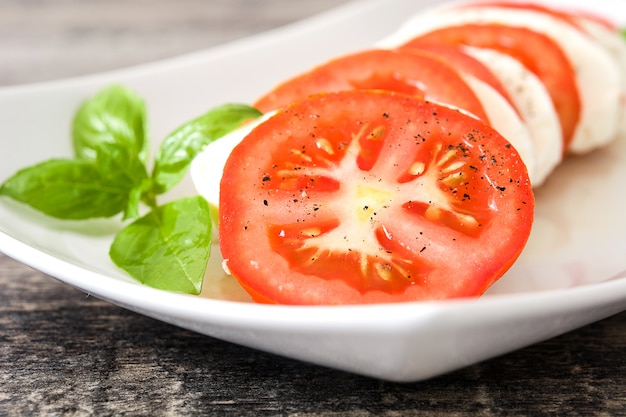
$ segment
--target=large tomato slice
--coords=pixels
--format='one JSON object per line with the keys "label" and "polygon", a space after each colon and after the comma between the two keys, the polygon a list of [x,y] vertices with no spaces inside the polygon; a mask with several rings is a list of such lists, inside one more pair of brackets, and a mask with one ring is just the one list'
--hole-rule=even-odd
{"label": "large tomato slice", "polygon": [[430,54],[418,51],[397,51],[373,49],[339,57],[283,83],[257,101],[254,106],[264,112],[276,109],[321,92],[332,92],[355,89],[379,89],[414,95],[429,100],[447,104],[467,111],[484,120],[488,120],[479,98],[474,93],[457,70],[442,60]]}
{"label": "large tomato slice", "polygon": [[487,23],[485,24],[467,24],[437,29],[409,41],[404,47],[426,43],[438,43],[452,45],[464,45],[494,49],[507,54],[517,59],[538,77],[543,82],[551,97],[560,121],[563,134],[564,151],[572,140],[580,117],[581,107],[580,98],[574,70],[571,63],[557,43],[545,35],[526,28]]}
{"label": "large tomato slice", "polygon": [[478,120],[451,109],[395,93],[356,90],[318,95],[286,108],[255,128],[232,152],[224,168],[220,191],[219,241],[226,267],[258,302],[292,304],[344,304],[426,300],[479,295],[508,269],[525,245],[531,229],[534,201],[526,170],[514,148],[494,130]]}

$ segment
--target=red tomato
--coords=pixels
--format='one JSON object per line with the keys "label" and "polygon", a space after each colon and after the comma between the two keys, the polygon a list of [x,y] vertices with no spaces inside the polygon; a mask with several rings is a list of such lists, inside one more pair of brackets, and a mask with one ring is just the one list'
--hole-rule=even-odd
{"label": "red tomato", "polygon": [[254,129],[232,152],[224,168],[220,191],[219,243],[228,270],[258,302],[289,304],[347,304],[426,300],[479,295],[508,269],[524,247],[530,232],[533,216],[534,200],[526,169],[513,147],[494,130],[481,121],[451,109],[402,94],[379,91],[356,90],[316,95],[284,109]]}
{"label": "red tomato", "polygon": [[575,73],[569,60],[559,46],[550,38],[540,33],[525,28],[494,24],[469,24],[460,26],[453,26],[435,30],[424,35],[419,36],[405,45],[407,47],[414,43],[418,45],[424,43],[438,43],[452,45],[466,45],[494,49],[507,54],[517,59],[538,77],[543,82],[551,97],[560,121],[563,134],[564,150],[566,150],[573,137],[580,115],[580,99],[575,77]]}
{"label": "red tomato", "polygon": [[402,46],[398,50],[408,51],[412,51],[416,53],[430,53],[446,62],[461,72],[473,76],[489,85],[507,100],[512,107],[516,107],[505,88],[498,78],[494,75],[492,71],[480,61],[468,54],[463,52],[459,46],[455,46],[442,44],[434,44],[428,43],[420,44],[416,41],[411,44]]}
{"label": "red tomato", "polygon": [[355,89],[380,89],[414,95],[421,98],[451,105],[465,110],[484,120],[488,120],[480,101],[456,69],[434,56],[416,51],[368,50],[335,59],[310,71],[285,82],[257,101],[254,106],[264,112],[276,109],[321,92],[332,92]]}

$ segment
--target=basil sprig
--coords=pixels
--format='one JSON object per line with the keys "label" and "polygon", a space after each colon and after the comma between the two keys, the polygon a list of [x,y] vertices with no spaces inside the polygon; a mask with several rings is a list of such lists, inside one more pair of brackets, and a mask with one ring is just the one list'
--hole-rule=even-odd
{"label": "basil sprig", "polygon": [[[148,169],[149,141],[147,133],[147,114],[145,102],[132,91],[122,86],[114,85],[102,90],[80,107],[73,120],[72,129],[73,158],[53,159],[33,165],[17,172],[0,186],[0,194],[28,205],[50,216],[61,219],[76,220],[122,215],[122,219],[130,221],[115,237],[108,254],[115,264],[141,283],[164,290],[194,294],[200,293],[206,266],[210,253],[212,220],[208,203],[200,196],[182,198],[163,205],[157,205],[157,197],[172,189],[185,175],[194,157],[209,144],[236,128],[246,120],[258,117],[261,113],[252,107],[241,104],[228,104],[217,107],[179,127],[165,138],[156,152],[152,170]],[[142,207],[147,207],[147,213],[140,217]]]}

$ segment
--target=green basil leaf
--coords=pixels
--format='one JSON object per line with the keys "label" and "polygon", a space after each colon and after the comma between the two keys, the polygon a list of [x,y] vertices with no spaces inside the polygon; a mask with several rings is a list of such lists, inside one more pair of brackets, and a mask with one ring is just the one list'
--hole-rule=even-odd
{"label": "green basil leaf", "polygon": [[110,217],[122,211],[126,205],[128,197],[128,185],[113,183],[102,177],[100,171],[92,161],[83,160],[53,159],[27,168],[19,171],[3,183],[0,189],[0,193],[30,206],[46,214],[57,218],[78,220],[99,217]]}
{"label": "green basil leaf", "polygon": [[148,176],[145,164],[138,157],[132,150],[126,148],[122,145],[113,143],[100,143],[94,145],[98,153],[94,162],[100,170],[102,174],[112,180],[128,183],[129,190],[133,186],[142,183]]}
{"label": "green basil leaf", "polygon": [[158,289],[193,294],[199,294],[201,290],[205,271],[210,253],[211,233],[211,222],[208,204],[202,197],[197,196],[176,200],[159,207],[127,226],[118,233],[110,249],[109,254],[114,263],[141,283]]}
{"label": "green basil leaf", "polygon": [[156,154],[153,175],[156,193],[161,194],[169,190],[183,178],[192,160],[199,153],[210,143],[218,139],[241,125],[244,121],[258,117],[262,114],[255,108],[242,104],[226,104],[212,109],[203,115],[183,125],[166,137]]}
{"label": "green basil leaf", "polygon": [[[124,210],[124,214],[122,220],[135,219],[140,216],[140,204],[147,194],[151,188],[152,184],[150,180],[147,178],[139,184],[134,187],[129,191],[127,204]],[[157,204],[151,200],[148,205],[152,207]]]}
{"label": "green basil leaf", "polygon": [[148,149],[148,142],[146,136],[146,107],[144,101],[133,92],[125,87],[117,85],[113,85],[102,90],[83,104],[76,113],[72,126],[72,137],[75,154],[79,158],[95,160],[99,149],[98,145],[104,143],[117,144],[127,149],[145,163],[147,159]]}
{"label": "green basil leaf", "polygon": [[97,157],[95,163],[103,178],[120,188],[124,188],[128,190],[128,204],[124,210],[124,215],[123,220],[135,218],[139,217],[139,207],[144,195],[150,192],[152,184],[144,164],[135,153],[122,145],[115,143],[99,143],[94,145],[97,150]]}

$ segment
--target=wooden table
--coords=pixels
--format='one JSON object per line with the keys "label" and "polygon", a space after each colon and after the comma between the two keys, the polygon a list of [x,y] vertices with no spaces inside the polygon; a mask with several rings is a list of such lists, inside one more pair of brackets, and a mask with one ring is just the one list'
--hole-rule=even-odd
{"label": "wooden table", "polygon": [[[0,254],[0,416],[39,415],[123,415],[344,416],[421,416],[589,415],[604,416],[626,415],[626,312],[540,344],[424,382],[409,384],[389,383],[285,359],[206,337],[144,317],[88,296]],[[338,5],[346,0],[317,0],[313,2],[236,0],[231,2],[212,0],[153,1],[141,0],[44,1],[0,0],[0,84],[6,85],[65,77],[125,66],[192,51],[268,29]]]}

